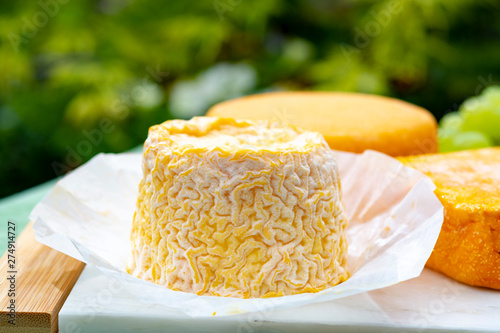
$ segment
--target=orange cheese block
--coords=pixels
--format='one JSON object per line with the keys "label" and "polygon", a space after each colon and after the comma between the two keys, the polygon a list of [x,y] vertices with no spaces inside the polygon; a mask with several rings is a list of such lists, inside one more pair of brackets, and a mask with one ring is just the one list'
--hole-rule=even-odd
{"label": "orange cheese block", "polygon": [[400,159],[405,165],[418,169],[430,177],[437,186],[436,194],[444,206],[444,222],[438,239],[434,249],[428,261],[427,266],[462,282],[472,285],[500,289],[500,148],[489,148],[484,149],[441,154],[435,154],[410,157]]}
{"label": "orange cheese block", "polygon": [[405,156],[437,152],[437,123],[433,116],[425,109],[400,100],[373,95],[354,93],[326,92],[275,92],[271,93],[259,94],[231,100],[213,106],[208,112],[207,116],[230,117],[241,119],[279,121],[300,127],[306,130],[321,132],[332,149],[360,153],[367,149],[373,149],[394,156]]}

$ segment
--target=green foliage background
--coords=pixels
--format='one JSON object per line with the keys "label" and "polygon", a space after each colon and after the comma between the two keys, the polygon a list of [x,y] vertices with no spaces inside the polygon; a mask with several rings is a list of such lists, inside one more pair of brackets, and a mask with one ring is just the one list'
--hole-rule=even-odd
{"label": "green foliage background", "polygon": [[347,1],[303,0],[217,0],[213,1],[53,0],[0,2],[0,198],[55,177],[77,166],[99,152],[121,152],[141,144],[146,136],[148,127],[173,117],[187,117],[205,112],[210,105],[224,99],[255,92],[279,89],[299,89],[355,91],[393,96],[418,104],[432,111],[437,118],[456,108],[465,98],[478,94],[485,86],[500,82],[500,3],[495,0],[369,0]]}

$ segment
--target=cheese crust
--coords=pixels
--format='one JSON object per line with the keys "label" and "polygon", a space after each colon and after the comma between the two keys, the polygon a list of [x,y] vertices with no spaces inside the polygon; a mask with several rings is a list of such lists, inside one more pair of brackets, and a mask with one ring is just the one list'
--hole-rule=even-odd
{"label": "cheese crust", "polygon": [[500,289],[500,148],[486,148],[484,149],[409,157],[399,159],[406,165],[417,169],[429,176],[437,186],[435,193],[440,200],[444,207],[444,221],[438,240],[426,265],[459,281],[472,285]]}
{"label": "cheese crust", "polygon": [[293,127],[265,122],[244,121],[225,118],[197,117],[189,121],[173,120],[152,127],[144,146],[143,165],[144,177],[140,184],[136,212],[134,216],[131,235],[132,252],[127,269],[130,274],[174,290],[206,295],[247,298],[280,296],[319,291],[345,281],[348,277],[346,264],[347,244],[345,233],[346,221],[340,195],[340,183],[336,161],[324,138],[318,133],[303,131]]}

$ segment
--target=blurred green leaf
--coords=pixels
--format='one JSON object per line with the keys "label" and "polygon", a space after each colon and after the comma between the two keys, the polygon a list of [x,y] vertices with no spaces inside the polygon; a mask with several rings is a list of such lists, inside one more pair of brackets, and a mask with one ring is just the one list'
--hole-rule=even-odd
{"label": "blurred green leaf", "polygon": [[[186,118],[202,114],[214,103],[245,94],[264,91],[288,89],[356,91],[397,97],[428,108],[438,118],[457,109],[461,102],[480,93],[484,88],[500,83],[500,4],[494,0],[360,0],[356,1],[294,0],[220,0],[199,2],[110,0],[68,1],[64,4],[54,0],[31,1],[22,0],[0,2],[0,171],[1,197],[52,178],[60,173],[51,166],[58,163],[70,170],[102,151],[119,152],[144,143],[149,126],[174,117]],[[494,113],[484,107],[466,135],[454,136],[450,128],[442,129],[442,139],[454,149],[459,145],[466,147],[468,139],[478,147],[497,142],[494,126],[484,120],[483,114]],[[486,135],[476,133],[480,126],[485,127]]]}

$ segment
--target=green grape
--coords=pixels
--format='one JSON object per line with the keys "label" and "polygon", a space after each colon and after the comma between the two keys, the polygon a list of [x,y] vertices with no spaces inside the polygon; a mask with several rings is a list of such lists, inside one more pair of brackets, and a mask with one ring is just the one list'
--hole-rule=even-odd
{"label": "green grape", "polygon": [[453,132],[458,132],[461,130],[463,123],[463,118],[461,114],[457,112],[451,112],[445,115],[444,115],[442,119],[440,120],[440,124],[441,128],[448,130],[455,131]]}
{"label": "green grape", "polygon": [[490,86],[483,90],[483,91],[481,95],[484,99],[488,101],[494,106],[496,106],[497,110],[500,109],[500,86]]}
{"label": "green grape", "polygon": [[453,138],[456,133],[458,133],[453,129],[440,127],[438,133],[438,137],[439,151],[441,152],[445,152],[454,151],[455,149],[454,145],[453,144]]}
{"label": "green grape", "polygon": [[485,96],[470,98],[466,102],[465,101],[460,109],[460,112],[463,118],[463,123],[461,129],[464,131],[474,131],[483,133],[497,142],[500,141],[500,108],[485,98]]}
{"label": "green grape", "polygon": [[480,132],[470,131],[460,132],[450,133],[446,136],[447,135],[440,135],[439,140],[440,148],[441,152],[460,151],[458,150],[476,149],[490,147],[493,145],[492,140],[486,135]]}

